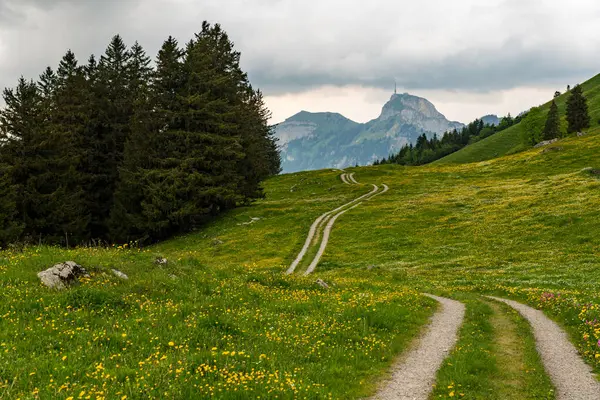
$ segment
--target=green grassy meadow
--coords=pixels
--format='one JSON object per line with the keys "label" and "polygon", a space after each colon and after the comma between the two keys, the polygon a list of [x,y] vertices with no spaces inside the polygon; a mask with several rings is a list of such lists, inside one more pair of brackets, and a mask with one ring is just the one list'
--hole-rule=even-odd
{"label": "green grassy meadow", "polygon": [[[385,371],[419,333],[436,307],[435,302],[419,294],[426,291],[466,301],[467,318],[456,350],[439,373],[434,398],[485,398],[487,392],[552,397],[552,389],[533,351],[527,324],[504,307],[482,298],[480,294],[495,294],[520,300],[541,309],[565,327],[585,360],[600,372],[600,295],[597,289],[600,276],[600,176],[585,168],[600,169],[600,129],[596,128],[583,137],[566,138],[546,149],[534,149],[480,163],[404,167],[393,165],[349,169],[363,185],[344,185],[335,169],[278,176],[265,182],[266,198],[217,218],[198,232],[143,249],[127,247],[62,249],[41,247],[2,251],[0,260],[0,399],[115,399],[256,398],[359,399],[372,394]],[[313,276],[283,274],[303,244],[314,218],[371,190],[370,183],[390,185],[390,191],[367,201],[338,219],[321,263]],[[92,276],[68,291],[54,292],[40,285],[36,273],[57,263],[73,259],[88,269]],[[503,339],[501,326],[527,340],[512,349],[532,374],[509,388],[498,386],[505,379],[507,358],[498,342]],[[111,267],[130,275],[126,282],[110,274]],[[331,285],[329,291],[313,283],[319,277]],[[156,257],[167,257],[166,267],[154,264]],[[468,332],[480,332],[476,341]]]}
{"label": "green grassy meadow", "polygon": [[[382,276],[369,280],[359,271],[347,271],[335,276],[335,289],[327,291],[314,284],[314,279],[281,274],[296,253],[314,217],[361,194],[366,188],[343,185],[334,171],[283,176],[270,181],[267,186],[268,198],[251,207],[236,210],[200,232],[145,249],[122,247],[66,250],[46,247],[29,248],[22,252],[6,251],[0,257],[0,352],[0,398],[167,399],[207,398],[232,399],[261,398],[355,398],[371,393],[377,378],[418,333],[433,311],[436,303],[406,286]],[[35,273],[66,259],[79,261],[93,276],[69,291],[54,292],[41,286]],[[109,273],[115,267],[129,275],[125,282]],[[170,261],[165,267],[154,264],[156,257],[165,257]],[[251,218],[262,218],[249,225]]]}

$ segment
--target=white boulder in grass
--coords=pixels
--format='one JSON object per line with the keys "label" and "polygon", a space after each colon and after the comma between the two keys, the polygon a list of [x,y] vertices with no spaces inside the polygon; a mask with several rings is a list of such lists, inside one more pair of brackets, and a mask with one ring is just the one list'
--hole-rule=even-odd
{"label": "white boulder in grass", "polygon": [[168,260],[166,258],[162,257],[158,257],[155,259],[155,263],[160,266],[164,266],[168,264]]}
{"label": "white boulder in grass", "polygon": [[72,261],[69,261],[57,264],[46,270],[39,272],[38,276],[44,285],[52,289],[61,290],[65,289],[72,284],[77,282],[79,277],[89,277],[88,272],[80,265]]}
{"label": "white boulder in grass", "polygon": [[117,277],[124,280],[128,280],[129,279],[127,275],[121,271],[120,271],[116,269],[111,269],[112,273]]}

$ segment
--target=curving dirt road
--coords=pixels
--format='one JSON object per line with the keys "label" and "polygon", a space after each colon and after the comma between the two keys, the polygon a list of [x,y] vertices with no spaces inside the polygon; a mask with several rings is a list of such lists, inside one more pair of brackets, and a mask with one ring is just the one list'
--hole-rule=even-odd
{"label": "curving dirt road", "polygon": [[441,309],[434,314],[426,331],[416,344],[393,368],[392,376],[383,384],[381,390],[372,398],[378,400],[427,400],[431,392],[436,379],[436,374],[442,363],[456,343],[458,336],[458,331],[464,318],[465,312],[465,305],[455,300],[424,294],[440,302]]}
{"label": "curving dirt road", "polygon": [[536,346],[546,370],[556,388],[556,400],[600,400],[600,383],[595,378],[590,367],[583,361],[569,340],[566,333],[554,322],[545,316],[543,312],[515,301],[489,296],[489,298],[505,303],[520,313],[531,325],[536,342]]}
{"label": "curving dirt road", "polygon": [[[348,211],[357,207],[363,203],[359,203],[342,211],[332,217],[329,221],[323,233],[323,237],[318,251],[313,260],[307,269],[304,275],[308,275],[312,273],[316,268],[326,248],[332,228],[337,218],[342,215]],[[377,195],[376,193],[373,197]]]}
{"label": "curving dirt road", "polygon": [[[305,273],[306,276],[314,271],[323,254],[328,243],[329,237],[334,224],[338,217],[361,204],[360,201],[372,198],[389,190],[388,186],[383,184],[383,190],[379,190],[378,186],[372,184],[373,190],[333,210],[327,212],[318,217],[311,226],[307,237],[301,250],[286,272],[288,274],[294,273],[296,269],[306,255],[311,245],[318,243],[320,238],[320,245],[316,255]],[[342,173],[339,178],[346,184],[359,184],[354,177],[355,173],[350,174]]]}
{"label": "curving dirt road", "polygon": [[292,274],[295,270],[306,254],[309,248],[317,230],[319,226],[324,219],[337,212],[357,202],[375,194],[378,190],[378,187],[376,185],[372,185],[374,189],[370,192],[355,199],[331,211],[326,212],[317,218],[310,227],[309,232],[304,245],[300,252],[296,258],[285,273]]}
{"label": "curving dirt road", "polygon": [[[337,218],[346,212],[362,204],[362,202],[355,205],[340,212],[332,217],[327,224],[323,232],[323,236],[320,247],[315,257],[307,269],[305,275],[311,274],[316,268],[325,250],[328,243],[329,237],[334,224]],[[383,190],[378,192],[378,187],[374,185],[376,193],[372,194],[367,200],[369,200],[375,197],[388,191],[389,187],[383,183]]]}

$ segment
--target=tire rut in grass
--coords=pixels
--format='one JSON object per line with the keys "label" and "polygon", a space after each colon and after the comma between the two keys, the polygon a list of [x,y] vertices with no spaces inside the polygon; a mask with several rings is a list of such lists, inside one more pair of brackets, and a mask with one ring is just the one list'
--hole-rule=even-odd
{"label": "tire rut in grass", "polygon": [[426,295],[440,302],[441,309],[434,314],[426,331],[413,348],[405,354],[393,369],[390,379],[383,383],[381,390],[373,397],[377,400],[424,400],[428,399],[435,381],[436,373],[449,352],[456,343],[458,331],[461,326],[465,313],[465,305],[457,301],[430,295]]}
{"label": "tire rut in grass", "polygon": [[536,342],[536,346],[546,370],[556,388],[556,400],[600,400],[600,383],[595,378],[589,366],[579,357],[575,348],[570,342],[565,332],[554,322],[545,316],[542,311],[534,309],[523,304],[510,300],[493,297],[489,298],[505,303],[520,313],[531,325]]}
{"label": "tire rut in grass", "polygon": [[[309,275],[315,270],[327,246],[333,226],[338,217],[362,204],[362,201],[341,211],[336,214],[326,218],[321,223],[321,225],[325,225],[325,227],[322,232],[322,236],[321,243],[311,263],[307,268],[304,275]],[[364,201],[370,200],[379,195],[386,193],[389,189],[388,185],[382,184],[382,190],[378,190],[378,186],[374,185],[375,189],[374,193],[364,196]],[[329,219],[326,226],[325,223],[328,218]],[[319,237],[320,233],[316,236]]]}
{"label": "tire rut in grass", "polygon": [[326,212],[316,219],[311,226],[303,247],[293,262],[287,270],[287,274],[292,274],[304,258],[310,247],[318,231],[323,225],[323,220],[330,218],[330,216],[359,201],[373,195],[378,192],[378,187],[376,185],[372,185],[374,189],[368,193],[357,198],[331,211]]}
{"label": "tire rut in grass", "polygon": [[[326,212],[317,218],[311,226],[303,247],[300,252],[285,273],[290,274],[295,273],[299,266],[304,265],[303,261],[307,259],[311,261],[303,274],[307,275],[313,272],[318,264],[326,248],[331,231],[337,218],[354,208],[362,204],[362,201],[369,200],[381,194],[386,193],[390,188],[383,183],[381,191],[378,186],[372,184],[373,190],[331,211]],[[339,175],[344,183],[349,183],[348,173]],[[358,184],[353,174],[350,174],[352,181]]]}

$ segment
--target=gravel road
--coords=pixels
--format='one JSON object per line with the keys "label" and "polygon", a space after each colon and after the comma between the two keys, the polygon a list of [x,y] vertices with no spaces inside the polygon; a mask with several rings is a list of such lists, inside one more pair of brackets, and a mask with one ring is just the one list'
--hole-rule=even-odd
{"label": "gravel road", "polygon": [[372,399],[381,400],[427,400],[431,392],[436,379],[436,374],[442,363],[456,343],[459,329],[465,316],[465,305],[457,301],[426,294],[440,303],[441,308],[433,316],[425,333],[408,353],[400,359],[393,369],[391,377],[383,383],[380,390]]}
{"label": "gravel road", "polygon": [[595,378],[590,367],[581,358],[563,330],[554,322],[547,317],[540,311],[515,301],[488,296],[493,299],[504,303],[518,311],[531,325],[536,342],[536,346],[547,372],[556,388],[556,400],[600,400],[600,384]]}

